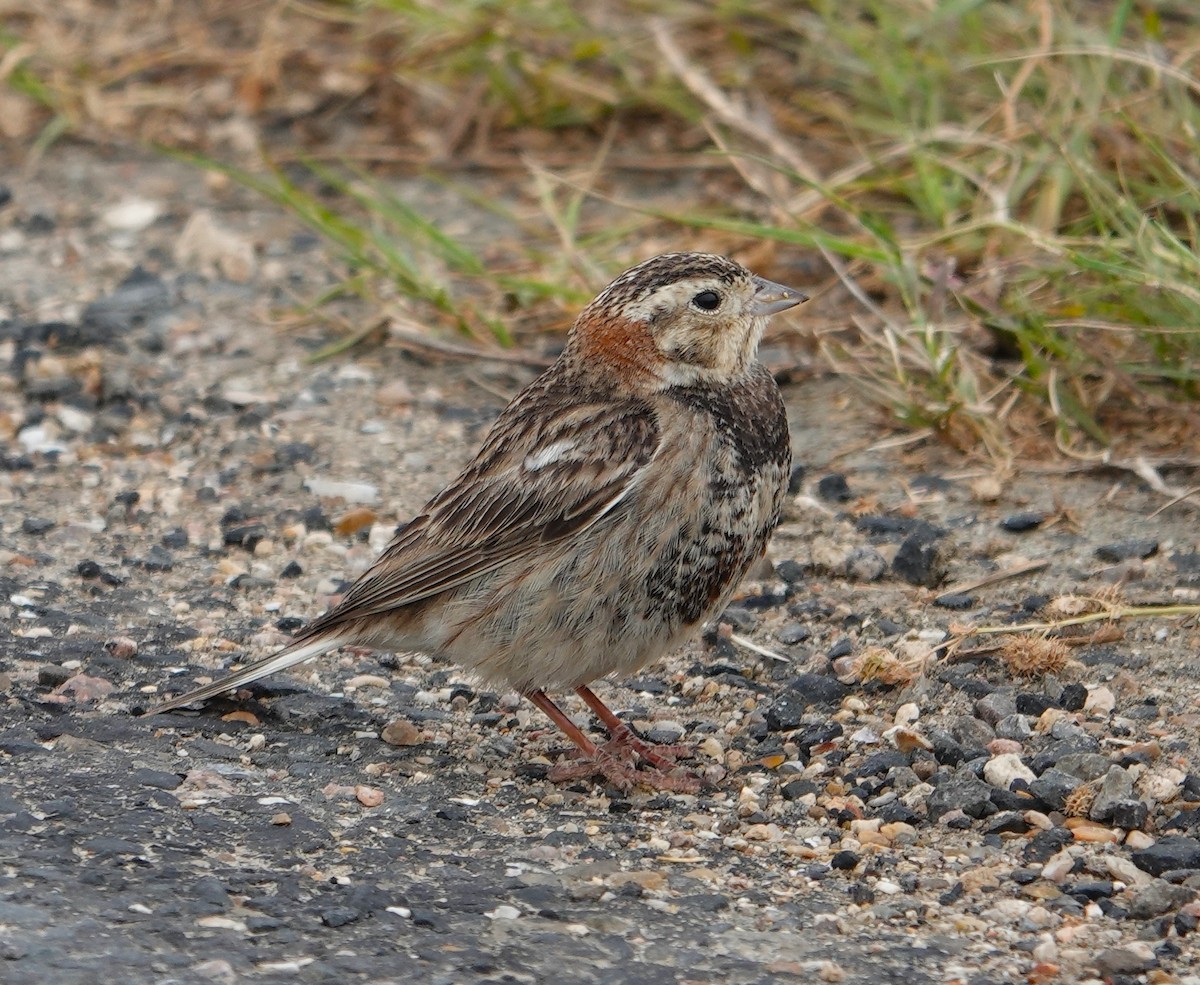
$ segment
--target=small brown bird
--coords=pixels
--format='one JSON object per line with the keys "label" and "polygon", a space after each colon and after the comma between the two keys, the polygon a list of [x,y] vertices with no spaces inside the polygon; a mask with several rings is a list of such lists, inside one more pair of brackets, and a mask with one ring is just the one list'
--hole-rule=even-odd
{"label": "small brown bird", "polygon": [[[778,522],[792,456],[784,405],[772,376],[755,358],[767,317],[807,299],[798,291],[761,279],[730,259],[707,253],[658,255],[624,272],[580,313],[560,359],[505,407],[472,462],[402,530],[336,606],[301,630],[294,642],[271,656],[149,710],[153,714],[209,698],[347,644],[444,656],[488,681],[507,685],[530,699],[581,749],[585,763],[556,768],[553,779],[600,773],[623,789],[640,782],[659,789],[696,790],[698,780],[675,769],[680,747],[654,747],[640,740],[587,686],[608,674],[628,675],[683,641],[723,607],[751,564],[761,557]],[[598,747],[550,700],[549,689],[573,689],[606,725],[612,741]]]}

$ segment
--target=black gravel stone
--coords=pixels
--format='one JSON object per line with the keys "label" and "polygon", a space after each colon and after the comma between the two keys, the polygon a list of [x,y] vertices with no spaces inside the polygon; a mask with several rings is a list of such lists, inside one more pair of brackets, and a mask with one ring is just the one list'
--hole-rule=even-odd
{"label": "black gravel stone", "polygon": [[1024,833],[1029,830],[1029,825],[1020,812],[1015,810],[1003,810],[989,818],[984,828],[984,834],[1017,833]]}
{"label": "black gravel stone", "polygon": [[803,714],[810,706],[835,707],[850,693],[850,689],[832,677],[808,673],[804,673],[792,679],[768,706],[764,713],[768,728],[772,731],[787,731],[799,728]]}
{"label": "black gravel stone", "polygon": [[867,513],[854,521],[854,529],[879,540],[897,540],[914,529],[930,526],[924,520],[903,516],[893,516],[888,513]]}
{"label": "black gravel stone", "polygon": [[1036,834],[1027,842],[1022,854],[1023,860],[1027,863],[1044,863],[1074,840],[1072,833],[1065,828],[1056,828]]}
{"label": "black gravel stone", "polygon": [[902,822],[915,825],[922,819],[920,814],[901,801],[897,800],[886,804],[874,811],[874,815],[886,823]]}
{"label": "black gravel stone", "polygon": [[886,750],[869,756],[857,767],[850,772],[857,778],[883,776],[891,769],[908,765],[908,758],[906,754],[897,750]]}
{"label": "black gravel stone", "polygon": [[228,892],[218,879],[212,876],[206,876],[199,879],[192,887],[192,894],[198,899],[222,910],[227,909],[230,901]]}
{"label": "black gravel stone", "polygon": [[257,523],[242,526],[228,527],[223,534],[223,542],[229,546],[239,546],[249,551],[253,551],[258,544],[269,535],[265,524]]}
{"label": "black gravel stone", "polygon": [[188,546],[189,540],[187,532],[182,528],[176,528],[161,537],[161,542],[164,547],[175,549],[181,549]]}
{"label": "black gravel stone", "polygon": [[279,577],[282,579],[292,579],[300,577],[303,573],[303,568],[297,561],[291,560],[280,572]]}
{"label": "black gravel stone", "polygon": [[1131,858],[1137,867],[1154,876],[1160,876],[1169,871],[1179,869],[1200,869],[1200,840],[1189,836],[1177,835],[1167,835],[1147,848],[1133,852]]}
{"label": "black gravel stone", "polygon": [[143,786],[164,790],[175,790],[184,779],[180,774],[143,767],[134,770],[131,777],[134,783]]}
{"label": "black gravel stone", "polygon": [[965,593],[952,593],[939,596],[935,599],[935,604],[940,607],[952,610],[964,610],[970,608],[976,604],[975,596]]}
{"label": "black gravel stone", "polygon": [[852,850],[841,850],[833,855],[830,860],[830,864],[833,869],[847,871],[854,869],[860,863],[860,856]]}
{"label": "black gravel stone", "polygon": [[803,582],[806,576],[806,567],[794,559],[787,559],[777,564],[775,569],[778,577],[790,586]]}
{"label": "black gravel stone", "polygon": [[274,455],[276,465],[283,467],[291,467],[298,463],[311,464],[317,455],[313,446],[303,442],[290,442],[276,448]]}
{"label": "black gravel stone", "polygon": [[340,927],[356,921],[364,915],[359,910],[345,906],[334,906],[326,909],[321,912],[322,923],[329,927]]}
{"label": "black gravel stone", "polygon": [[934,727],[929,729],[926,734],[926,738],[931,742],[933,754],[939,764],[952,767],[956,766],[964,759],[964,752],[963,748],[950,733],[942,729]]}
{"label": "black gravel stone", "polygon": [[1047,695],[1026,692],[1016,694],[1015,704],[1017,713],[1038,719],[1047,709],[1057,706]]}
{"label": "black gravel stone", "polygon": [[810,794],[818,794],[819,790],[818,786],[811,780],[798,778],[784,784],[780,791],[786,800],[793,801]]}
{"label": "black gravel stone", "polygon": [[140,563],[143,568],[148,571],[171,571],[174,565],[173,556],[165,549],[158,545],[152,545]]}
{"label": "black gravel stone", "polygon": [[824,723],[808,726],[795,734],[790,738],[798,747],[802,755],[806,757],[810,755],[812,748],[830,742],[844,734],[842,726],[837,722],[824,722]]}
{"label": "black gravel stone", "polygon": [[780,642],[786,645],[793,645],[804,641],[810,638],[812,634],[808,628],[801,624],[797,623],[793,623],[783,627],[777,632],[777,637]]}
{"label": "black gravel stone", "polygon": [[1112,882],[1105,880],[1097,880],[1093,881],[1082,881],[1066,887],[1066,892],[1076,898],[1090,901],[1111,897],[1115,890]]}
{"label": "black gravel stone", "polygon": [[1083,710],[1087,697],[1087,686],[1081,683],[1072,683],[1064,686],[1059,699],[1063,709],[1071,712]]}
{"label": "black gravel stone", "polygon": [[0,183],[0,208],[4,208],[12,202],[13,198],[12,191],[8,185]]}
{"label": "black gravel stone", "polygon": [[1113,805],[1111,819],[1113,825],[1127,830],[1144,829],[1149,819],[1149,809],[1147,804],[1137,800],[1119,801]]}
{"label": "black gravel stone", "polygon": [[853,644],[851,640],[847,638],[840,638],[833,643],[827,652],[827,657],[831,660],[850,655],[853,651]]}
{"label": "black gravel stone", "polygon": [[1054,766],[1065,756],[1081,753],[1097,753],[1099,749],[1099,741],[1089,735],[1080,735],[1053,741],[1042,750],[1033,756],[1029,764],[1034,773],[1040,775],[1046,770]]}
{"label": "black gravel stone", "polygon": [[54,520],[42,517],[26,517],[22,522],[22,532],[31,535],[40,535],[45,533],[54,528],[56,524]]}
{"label": "black gravel stone", "polygon": [[1027,511],[1011,514],[1000,521],[1000,527],[1007,531],[1016,533],[1028,531],[1039,527],[1046,519],[1046,513],[1034,511]]}
{"label": "black gravel stone", "polygon": [[1157,553],[1159,546],[1158,540],[1146,538],[1133,538],[1115,542],[1097,547],[1094,552],[1097,558],[1105,562],[1114,563],[1130,559],[1140,559],[1150,557]]}
{"label": "black gravel stone", "polygon": [[1061,810],[1067,797],[1083,783],[1079,778],[1051,767],[1037,777],[1029,786],[1031,791],[1036,797],[1053,810]]}
{"label": "black gravel stone", "polygon": [[934,788],[927,801],[928,814],[931,819],[936,819],[953,810],[960,810],[969,817],[979,819],[989,815],[994,811],[990,801],[991,787],[967,768],[960,768]]}
{"label": "black gravel stone", "polygon": [[888,637],[897,635],[907,632],[906,627],[886,617],[881,617],[876,622],[876,626],[881,633]]}
{"label": "black gravel stone", "polygon": [[101,566],[96,561],[89,559],[85,559],[77,564],[75,569],[76,573],[81,577],[89,579],[99,577],[102,572]]}
{"label": "black gravel stone", "polygon": [[304,510],[300,517],[308,532],[323,531],[332,531],[332,523],[320,505],[314,505]]}
{"label": "black gravel stone", "polygon": [[817,492],[821,499],[833,502],[848,502],[853,496],[845,476],[840,473],[831,473],[822,477],[817,484]]}
{"label": "black gravel stone", "polygon": [[893,571],[901,578],[911,584],[931,588],[935,587],[944,579],[946,567],[944,554],[938,543],[938,537],[927,530],[918,530],[908,535],[900,545],[892,564]]}

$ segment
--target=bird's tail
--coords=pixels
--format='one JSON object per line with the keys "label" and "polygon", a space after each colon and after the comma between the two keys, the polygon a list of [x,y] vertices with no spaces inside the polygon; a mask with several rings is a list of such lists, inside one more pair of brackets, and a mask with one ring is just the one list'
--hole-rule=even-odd
{"label": "bird's tail", "polygon": [[162,713],[182,706],[202,701],[229,690],[248,684],[271,674],[288,668],[336,648],[350,641],[350,637],[339,634],[323,634],[317,637],[298,641],[263,659],[248,665],[214,682],[154,706],[147,711],[147,715]]}

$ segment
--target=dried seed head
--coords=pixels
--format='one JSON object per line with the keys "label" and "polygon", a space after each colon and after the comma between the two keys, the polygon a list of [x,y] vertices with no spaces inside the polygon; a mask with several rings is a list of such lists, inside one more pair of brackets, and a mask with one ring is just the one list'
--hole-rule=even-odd
{"label": "dried seed head", "polygon": [[1084,784],[1071,791],[1064,799],[1063,813],[1071,817],[1083,817],[1088,815],[1097,797],[1099,784],[1093,781]]}
{"label": "dried seed head", "polygon": [[1062,641],[1041,636],[1025,634],[1005,636],[1000,643],[1000,657],[1012,675],[1026,677],[1038,677],[1061,672],[1070,662],[1070,650]]}

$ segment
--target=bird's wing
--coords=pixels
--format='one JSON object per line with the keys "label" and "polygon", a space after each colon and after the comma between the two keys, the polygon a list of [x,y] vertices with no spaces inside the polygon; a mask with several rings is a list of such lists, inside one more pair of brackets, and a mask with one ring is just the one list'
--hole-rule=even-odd
{"label": "bird's wing", "polygon": [[436,595],[524,555],[556,543],[600,520],[634,489],[641,474],[660,449],[661,433],[650,405],[634,401],[567,404],[562,412],[552,417],[527,404],[542,398],[535,391],[509,407],[493,428],[478,455],[462,474],[430,503],[423,514],[399,532],[380,558],[357,580],[337,606],[302,629],[291,645],[218,681],[154,706],[151,715],[198,701],[251,682],[354,640],[352,622]]}
{"label": "bird's wing", "polygon": [[579,532],[601,519],[629,494],[661,445],[661,434],[653,409],[641,400],[566,404],[559,414],[537,413],[537,407],[512,406],[493,428],[478,455],[460,476],[428,504],[424,513],[400,532],[375,563],[358,579],[335,609],[311,625],[304,635],[409,604],[442,593],[524,555],[540,550]]}

